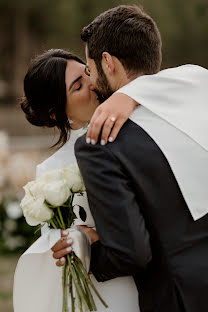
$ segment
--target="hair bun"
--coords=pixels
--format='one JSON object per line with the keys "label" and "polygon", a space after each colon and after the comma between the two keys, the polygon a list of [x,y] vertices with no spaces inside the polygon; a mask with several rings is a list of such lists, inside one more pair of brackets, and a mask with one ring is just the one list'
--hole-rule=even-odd
{"label": "hair bun", "polygon": [[21,98],[20,104],[21,108],[25,114],[26,119],[33,125],[43,127],[52,127],[56,126],[56,120],[51,118],[50,118],[48,114],[42,114],[44,113],[37,109],[33,109],[33,107],[25,96]]}

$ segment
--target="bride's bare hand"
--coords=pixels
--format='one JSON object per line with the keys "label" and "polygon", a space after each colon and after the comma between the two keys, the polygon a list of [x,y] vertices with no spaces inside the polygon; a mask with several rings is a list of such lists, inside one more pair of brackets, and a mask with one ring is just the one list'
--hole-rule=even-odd
{"label": "bride's bare hand", "polygon": [[71,247],[73,243],[72,239],[67,235],[69,235],[68,231],[61,231],[61,238],[51,249],[53,252],[53,258],[58,260],[56,263],[57,266],[62,266],[65,264],[66,258],[65,260],[65,255],[71,253],[72,249],[72,247]]}
{"label": "bride's bare hand", "polygon": [[[53,253],[53,258],[59,261],[56,262],[57,267],[58,266],[62,266],[64,265],[66,261],[65,257],[66,255],[71,253],[72,249],[73,241],[70,237],[69,235],[70,235],[68,231],[63,231],[62,229],[61,234],[61,238],[51,249]],[[99,240],[99,237],[96,231],[91,228],[89,228],[86,226],[76,226],[82,230],[87,236],[90,244],[92,244],[98,240]]]}
{"label": "bride's bare hand", "polygon": [[126,95],[122,93],[115,93],[110,97],[102,104],[97,108],[91,120],[88,130],[86,138],[87,143],[96,144],[99,136],[102,130],[100,144],[104,145],[108,142],[113,142],[116,138],[121,128],[130,116],[134,109],[138,104],[133,99]]}

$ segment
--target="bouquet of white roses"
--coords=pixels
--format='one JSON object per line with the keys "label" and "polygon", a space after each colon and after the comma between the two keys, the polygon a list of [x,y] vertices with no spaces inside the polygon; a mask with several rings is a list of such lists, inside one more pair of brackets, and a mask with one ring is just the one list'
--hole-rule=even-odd
{"label": "bouquet of white roses", "polygon": [[[85,191],[85,187],[79,169],[77,165],[73,165],[60,169],[52,170],[48,171],[39,178],[24,185],[25,195],[20,204],[27,222],[30,225],[35,226],[43,222],[47,222],[49,226],[55,229],[65,229],[70,228],[76,218],[72,206],[74,195]],[[82,262],[72,250],[71,254],[66,256],[67,260],[63,270],[63,312],[68,312],[68,289],[71,299],[71,308],[72,312],[75,312],[75,302],[78,307],[80,312],[84,310],[97,311],[96,306],[89,287],[90,285],[105,307],[107,307],[107,305],[100,296],[88,275],[88,274]]]}

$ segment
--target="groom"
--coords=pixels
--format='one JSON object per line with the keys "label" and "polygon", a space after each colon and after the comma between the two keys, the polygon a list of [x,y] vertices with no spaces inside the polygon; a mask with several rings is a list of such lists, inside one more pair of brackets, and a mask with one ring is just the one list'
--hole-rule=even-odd
{"label": "groom", "polygon": [[[172,149],[172,155],[179,155],[187,148],[191,151],[187,163],[198,148],[197,142],[190,143],[186,135],[163,120],[149,113],[143,108],[139,109],[137,118],[126,122],[115,142],[104,146],[87,144],[84,137],[79,138],[75,147],[76,156],[87,190],[90,207],[96,224],[99,240],[93,230],[85,230],[92,244],[91,270],[98,281],[104,281],[120,276],[133,275],[139,294],[139,303],[141,312],[205,312],[208,308],[208,214],[194,222],[178,182],[178,172],[173,170],[172,161],[165,156],[164,151]],[[145,74],[153,74],[159,71],[161,62],[161,41],[159,32],[154,21],[137,6],[120,6],[109,10],[100,15],[89,25],[83,29],[81,36],[86,45],[87,68],[93,85],[106,96],[110,96],[114,92],[135,78]],[[165,148],[161,149],[153,138],[144,129],[150,125],[157,131],[162,126],[161,138],[165,132]],[[207,152],[203,151],[203,162],[207,157]],[[144,120],[148,120],[144,126],[140,126]],[[197,166],[201,166],[199,157]],[[187,183],[185,176],[182,183]],[[195,199],[194,190],[191,198]]]}

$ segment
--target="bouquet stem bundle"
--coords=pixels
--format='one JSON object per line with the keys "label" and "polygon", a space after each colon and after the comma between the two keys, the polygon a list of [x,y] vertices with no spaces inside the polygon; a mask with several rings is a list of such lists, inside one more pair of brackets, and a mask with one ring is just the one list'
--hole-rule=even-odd
{"label": "bouquet stem bundle", "polygon": [[[74,312],[76,304],[80,312],[89,311],[97,311],[97,310],[90,288],[91,287],[104,306],[107,308],[107,305],[98,292],[91,280],[82,262],[76,255],[73,251],[68,255],[66,257],[66,262],[63,268],[62,284],[63,286],[63,312],[68,312],[68,295],[71,299],[71,311]],[[72,205],[74,194],[60,207],[55,207],[46,202],[45,203],[48,207],[54,211],[54,215],[50,222],[51,226],[55,229],[62,229],[64,230],[71,227],[76,216],[74,214]]]}

